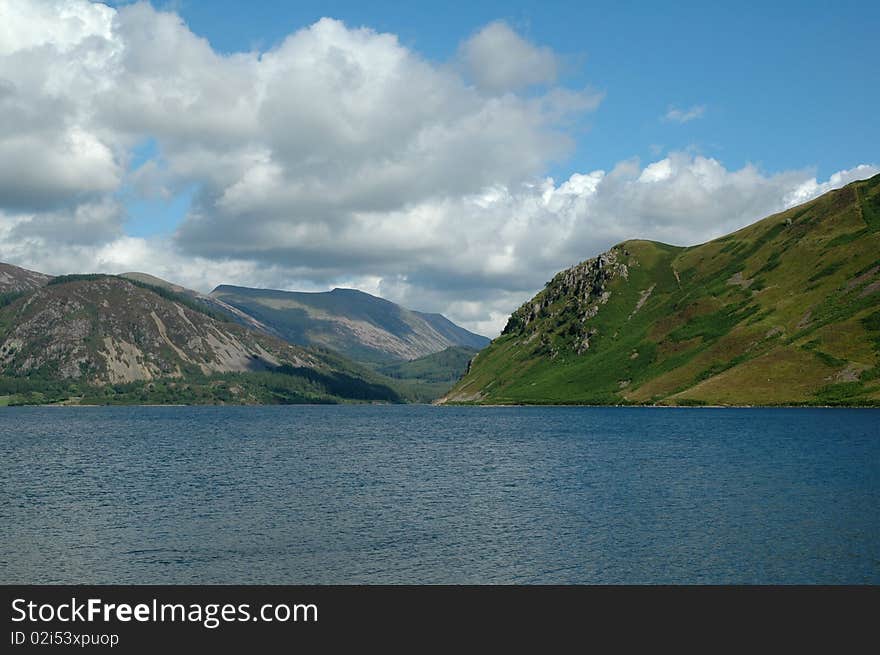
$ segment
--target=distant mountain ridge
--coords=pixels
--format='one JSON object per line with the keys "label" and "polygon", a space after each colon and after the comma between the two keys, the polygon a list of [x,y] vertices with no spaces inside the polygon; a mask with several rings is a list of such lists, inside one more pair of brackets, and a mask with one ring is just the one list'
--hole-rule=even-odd
{"label": "distant mountain ridge", "polygon": [[439,314],[429,314],[406,309],[390,301],[353,289],[334,289],[328,292],[295,292],[220,285],[210,295],[246,313],[269,327],[284,339],[299,345],[331,348],[356,361],[377,364],[416,359],[456,346],[479,349],[488,344],[490,340],[461,328]]}
{"label": "distant mountain ridge", "polygon": [[[419,376],[386,377],[335,353],[354,350],[373,366],[403,361],[423,351],[430,355],[463,346],[447,346],[452,343],[485,345],[489,340],[464,330],[439,314],[412,312],[380,298],[348,288],[322,294],[303,294],[256,290],[261,300],[252,304],[260,311],[282,302],[281,321],[268,310],[272,325],[215,295],[206,295],[140,271],[121,274],[77,274],[54,277],[7,264],[0,264],[0,404],[65,400],[72,393],[91,402],[305,402],[323,402],[343,399],[390,401],[431,401],[448,389],[465,367],[462,357],[418,360]],[[315,323],[328,327],[324,339],[301,339],[301,347],[290,338],[302,326],[310,336]],[[301,298],[292,315],[309,319],[300,323],[290,320],[290,298]],[[224,287],[246,296],[251,290],[240,287]]]}
{"label": "distant mountain ridge", "polygon": [[126,272],[119,276],[124,278],[186,296],[210,309],[225,315],[228,319],[247,327],[273,336],[280,337],[277,332],[248,314],[218,299],[187,288],[146,273],[138,272]]}
{"label": "distant mountain ridge", "polygon": [[157,392],[161,403],[183,399],[189,402],[313,402],[343,399],[399,401],[403,398],[377,375],[353,365],[335,354],[305,349],[215,316],[196,302],[120,276],[98,274],[60,276],[0,308],[0,384],[7,390],[35,392],[42,398],[49,389],[58,400],[72,394],[95,394],[95,387],[107,390],[99,401],[134,398],[149,402]]}
{"label": "distant mountain ridge", "polygon": [[648,241],[627,241],[594,258],[558,273],[542,291],[512,314],[501,336],[474,358],[468,372],[445,398],[446,402],[484,403],[587,404],[880,405],[880,175],[846,186],[713,241],[693,247],[679,247]]}

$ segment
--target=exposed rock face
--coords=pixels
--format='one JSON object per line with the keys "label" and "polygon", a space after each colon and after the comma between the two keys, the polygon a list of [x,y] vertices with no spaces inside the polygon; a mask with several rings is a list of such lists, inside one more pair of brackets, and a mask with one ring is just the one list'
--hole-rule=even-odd
{"label": "exposed rock face", "polygon": [[[616,277],[627,279],[629,275],[628,265],[621,261],[630,254],[621,248],[616,247],[592,259],[587,260],[561,272],[554,277],[543,291],[532,300],[524,304],[512,314],[501,334],[515,334],[534,337],[531,327],[537,319],[559,315],[574,315],[575,337],[578,352],[583,353],[590,348],[590,339],[597,331],[586,323],[595,317],[612,296],[607,287],[608,283]],[[630,259],[630,264],[637,263]]]}
{"label": "exposed rock face", "polygon": [[13,293],[34,290],[46,285],[51,278],[50,276],[4,263],[0,263],[0,294],[5,293]]}
{"label": "exposed rock face", "polygon": [[650,297],[656,287],[656,284],[652,284],[649,288],[646,289],[641,292],[640,297],[632,313],[629,315],[628,320],[633,318],[644,305]]}
{"label": "exposed rock face", "polygon": [[96,280],[82,280],[47,286],[1,310],[0,321],[12,326],[0,338],[0,373],[10,375],[42,375],[55,378],[81,380],[96,384],[129,382],[164,377],[179,377],[185,374],[261,370],[287,363],[295,366],[320,367],[322,363],[312,354],[276,339],[249,331],[231,323],[225,323],[120,278],[107,276]]}

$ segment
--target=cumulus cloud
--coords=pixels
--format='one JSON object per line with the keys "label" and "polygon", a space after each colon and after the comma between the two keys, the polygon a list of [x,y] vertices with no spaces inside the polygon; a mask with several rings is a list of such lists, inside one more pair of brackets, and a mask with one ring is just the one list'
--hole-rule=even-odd
{"label": "cumulus cloud", "polygon": [[113,12],[105,6],[82,3],[45,2],[33,3],[3,0],[0,9],[0,114],[0,201],[3,207],[24,210],[54,210],[80,202],[92,202],[117,188],[125,171],[119,158],[122,143],[93,121],[91,99],[108,83],[106,58],[112,59],[115,47],[111,32]]}
{"label": "cumulus cloud", "polygon": [[124,209],[119,202],[108,196],[97,201],[77,204],[74,208],[28,214],[18,214],[9,234],[9,239],[26,241],[37,239],[49,243],[58,241],[58,235],[64,235],[63,244],[101,245],[109,239],[122,235],[122,222],[124,218]]}
{"label": "cumulus cloud", "polygon": [[[77,0],[0,1],[0,259],[46,272],[143,270],[206,292],[221,282],[305,290],[352,286],[425,311],[441,311],[466,327],[494,336],[514,308],[537,291],[554,273],[627,238],[643,237],[687,245],[714,237],[878,170],[864,165],[820,181],[808,170],[767,174],[750,165],[733,171],[714,159],[677,152],[652,162],[622,161],[611,170],[581,171],[560,182],[543,177],[549,163],[563,157],[572,145],[568,124],[600,104],[601,94],[555,85],[556,55],[526,41],[503,23],[492,23],[463,44],[457,56],[467,70],[430,63],[392,36],[326,19],[293,33],[271,51],[219,54],[175,15],[142,3],[114,9]],[[195,189],[191,208],[175,233],[140,239],[124,233],[126,194],[164,198]]]}
{"label": "cumulus cloud", "polygon": [[63,52],[75,49],[87,36],[98,36],[104,39],[111,39],[111,23],[115,11],[105,5],[61,0],[45,0],[38,2],[24,2],[13,0],[4,0],[0,4],[3,20],[0,24],[0,56],[36,47],[47,46]]}
{"label": "cumulus cloud", "polygon": [[459,54],[466,71],[477,86],[492,92],[514,91],[534,84],[548,84],[555,81],[558,67],[557,56],[550,48],[537,46],[518,35],[505,21],[495,21],[484,27],[461,45]]}
{"label": "cumulus cloud", "polygon": [[806,179],[786,195],[784,202],[787,207],[798,205],[834,189],[839,188],[853,181],[870,178],[880,172],[876,166],[862,164],[850,169],[836,172],[830,176],[828,180],[820,182],[814,178]]}
{"label": "cumulus cloud", "polygon": [[687,109],[681,109],[671,105],[662,119],[666,122],[674,122],[682,124],[701,118],[706,114],[706,105],[695,105]]}
{"label": "cumulus cloud", "polygon": [[[6,209],[58,211],[112,192],[125,182],[131,146],[147,138],[156,142],[163,161],[143,164],[156,188],[199,186],[195,208],[180,234],[181,244],[203,255],[229,255],[208,237],[227,229],[232,240],[251,229],[286,240],[292,236],[288,223],[336,226],[349,220],[353,211],[391,211],[428,199],[473,193],[490,184],[513,184],[541,173],[550,161],[562,159],[574,144],[563,126],[569,117],[596,107],[598,94],[554,87],[539,95],[485,94],[450,68],[429,63],[392,36],[326,19],[294,33],[272,51],[220,55],[205,40],[193,34],[177,15],[140,3],[115,9],[78,0],[3,0],[4,29],[0,61],[0,104],[5,119],[0,130],[0,161],[9,162],[0,169],[0,201]],[[543,62],[548,54],[527,44],[506,27],[492,24],[483,37],[504,33],[519,49],[523,65],[532,56]],[[155,179],[160,168],[166,179]]]}

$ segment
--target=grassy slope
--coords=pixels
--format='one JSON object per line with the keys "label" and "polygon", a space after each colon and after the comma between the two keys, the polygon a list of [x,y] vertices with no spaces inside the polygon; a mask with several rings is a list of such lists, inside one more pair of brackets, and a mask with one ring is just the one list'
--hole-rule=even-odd
{"label": "grassy slope", "polygon": [[[804,205],[770,217],[723,238],[691,248],[679,248],[646,241],[629,241],[619,247],[629,268],[628,280],[618,276],[607,284],[612,296],[583,327],[567,313],[572,299],[560,298],[542,311],[534,323],[501,336],[475,358],[471,372],[449,393],[451,401],[497,403],[817,404],[880,404],[880,175],[830,193]],[[577,354],[574,335],[586,328],[596,330],[585,353]],[[654,290],[639,310],[632,314],[643,292],[653,286]],[[540,302],[547,289],[530,302]]]}

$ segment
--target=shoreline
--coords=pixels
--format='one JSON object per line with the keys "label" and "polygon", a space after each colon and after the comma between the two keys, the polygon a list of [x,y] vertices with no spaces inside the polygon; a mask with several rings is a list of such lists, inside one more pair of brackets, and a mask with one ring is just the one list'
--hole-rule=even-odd
{"label": "shoreline", "polygon": [[528,407],[551,407],[555,408],[566,407],[611,408],[656,409],[815,409],[819,408],[826,409],[880,409],[880,402],[876,405],[811,405],[807,404],[787,405],[736,405],[732,404],[724,405],[671,405],[625,404],[604,404],[556,403],[486,404],[451,403],[445,403],[434,406],[465,407],[483,407],[490,408],[513,407],[521,408]]}
{"label": "shoreline", "polygon": [[604,408],[661,409],[867,409],[880,409],[880,402],[876,405],[840,405],[814,404],[769,405],[725,404],[685,405],[633,404],[545,403],[494,403],[490,404],[462,403],[372,403],[343,402],[339,403],[255,404],[241,404],[231,403],[219,404],[149,403],[113,404],[45,403],[9,405],[0,406],[0,411],[6,408],[23,407],[58,408],[144,407],[280,407],[303,406],[314,407],[339,406],[407,406],[501,408]]}

